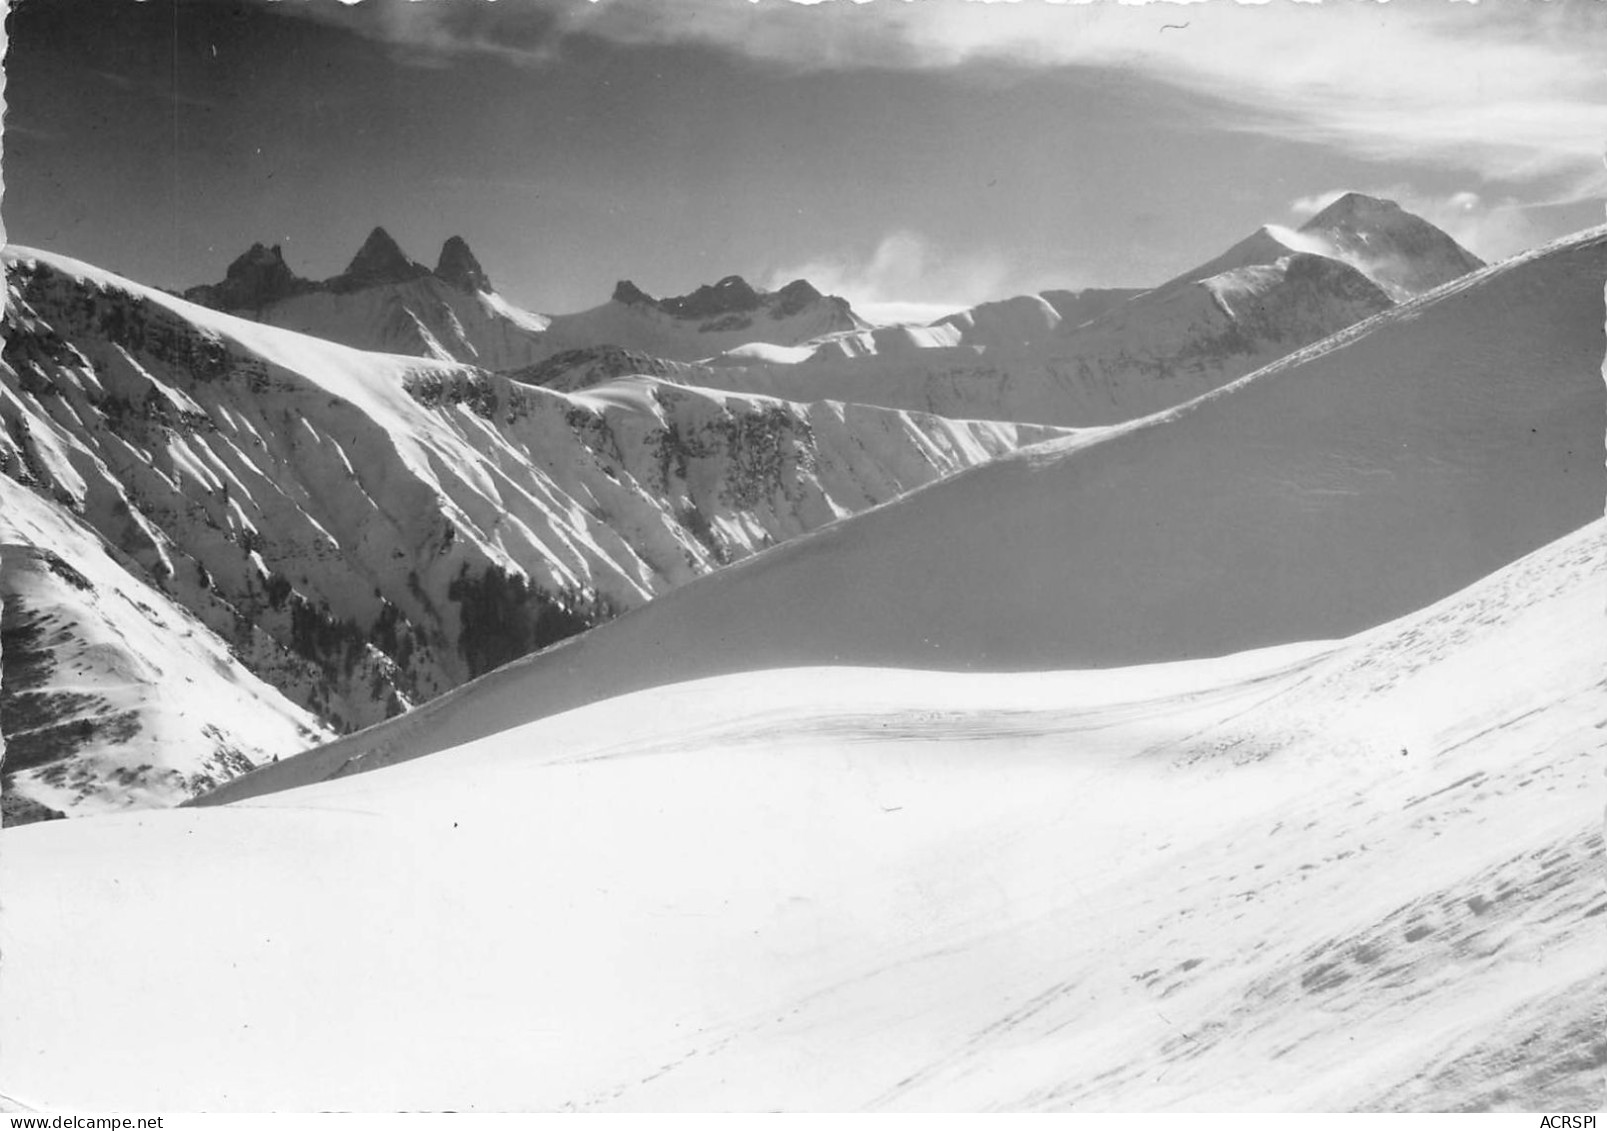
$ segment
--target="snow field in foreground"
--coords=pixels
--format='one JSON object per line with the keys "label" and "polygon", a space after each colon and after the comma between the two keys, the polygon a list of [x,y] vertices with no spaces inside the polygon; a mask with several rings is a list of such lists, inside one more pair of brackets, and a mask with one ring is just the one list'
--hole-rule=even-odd
{"label": "snow field in foreground", "polygon": [[1600,616],[1607,529],[1600,521],[1421,612],[1344,641],[1124,671],[976,676],[865,669],[798,669],[729,675],[608,700],[398,766],[226,806],[30,826],[5,834],[5,947],[3,1090],[30,1105],[134,1108],[1111,1108],[1592,1107],[1600,1104],[1600,819],[1597,776],[1607,714],[1596,641],[1578,627]]}

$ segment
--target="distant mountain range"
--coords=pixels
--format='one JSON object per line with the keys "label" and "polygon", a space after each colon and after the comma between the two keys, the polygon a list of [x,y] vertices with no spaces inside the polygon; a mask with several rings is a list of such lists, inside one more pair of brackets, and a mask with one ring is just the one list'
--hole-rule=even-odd
{"label": "distant mountain range", "polygon": [[765,293],[734,274],[683,296],[656,299],[623,280],[606,303],[575,314],[546,315],[520,310],[498,296],[470,248],[457,236],[446,241],[433,271],[408,258],[383,229],[375,229],[344,273],[318,283],[293,275],[277,249],[256,245],[229,266],[224,282],[190,289],[184,296],[205,305],[358,348],[470,363],[494,370],[531,369],[577,351],[605,349],[643,355],[642,374],[674,364],[707,364],[724,370],[716,385],[795,400],[838,399],[959,417],[1080,426],[1117,422],[1188,399],[1484,264],[1443,232],[1390,202],[1352,193],[1338,199],[1297,230],[1267,225],[1205,264],[1150,290],[1053,291],[986,303],[926,325],[871,326],[841,298],[823,295],[804,279]]}
{"label": "distant mountain range", "polygon": [[455,235],[444,243],[434,271],[410,259],[383,228],[375,228],[343,273],[319,282],[298,277],[285,263],[280,248],[255,245],[229,265],[223,282],[192,287],[182,296],[192,302],[362,349],[465,362],[495,370],[525,366],[562,351],[606,344],[687,362],[751,340],[786,345],[866,326],[843,299],[822,295],[802,279],[772,293],[757,290],[735,275],[683,296],[655,300],[628,281],[621,281],[607,304],[574,315],[542,315],[518,309],[501,298],[468,245]]}
{"label": "distant mountain range", "polygon": [[722,385],[785,396],[851,397],[883,405],[963,417],[1036,421],[1067,426],[1112,424],[1164,408],[1223,385],[1268,363],[1484,265],[1440,230],[1388,201],[1348,193],[1296,230],[1265,226],[1216,258],[1151,290],[1052,292],[987,303],[926,326],[881,328],[840,334],[783,355],[775,351],[731,351],[712,363],[736,371],[722,376]]}
{"label": "distant mountain range", "polygon": [[1119,427],[1089,431],[1010,454],[684,587],[559,649],[520,660],[413,713],[224,785],[215,800],[249,797],[426,755],[595,701],[673,682],[776,668],[823,666],[993,672],[1089,669],[1201,659],[1299,641],[1340,639],[1422,608],[1599,518],[1607,488],[1601,445],[1607,422],[1601,294],[1607,282],[1607,228],[1598,228],[1453,281],[1199,399]]}
{"label": "distant mountain range", "polygon": [[[17,247],[5,251],[8,299],[0,401],[0,473],[9,503],[0,518],[6,656],[0,722],[12,750],[5,767],[11,818],[177,802],[251,767],[425,703],[498,665],[587,629],[730,564],[1036,443],[1089,444],[1108,429],[1175,406],[1271,362],[1349,341],[1344,332],[1395,340],[1405,329],[1369,329],[1419,292],[1447,294],[1480,263],[1434,227],[1388,203],[1352,194],[1295,231],[1265,227],[1209,263],[1151,290],[1053,291],[990,302],[924,326],[874,327],[802,279],[768,293],[733,275],[679,297],[655,298],[622,281],[608,302],[580,314],[537,315],[506,304],[463,239],[448,238],[431,270],[376,228],[342,274],[318,282],[295,276],[278,249],[256,245],[230,265],[224,280],[175,297],[59,255]],[[1576,277],[1557,278],[1510,329],[1511,341],[1573,373]],[[996,520],[954,519],[954,547]],[[900,557],[884,546],[853,568],[854,576]],[[171,674],[182,670],[198,691],[175,700]],[[918,539],[897,554],[951,555]],[[1122,545],[1115,529],[1076,544]],[[54,691],[66,671],[76,672],[72,695]]]}

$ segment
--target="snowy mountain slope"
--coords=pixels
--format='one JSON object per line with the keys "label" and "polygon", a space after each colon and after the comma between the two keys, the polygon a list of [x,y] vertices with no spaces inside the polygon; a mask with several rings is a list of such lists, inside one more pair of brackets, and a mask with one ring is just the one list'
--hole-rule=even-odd
{"label": "snowy mountain slope", "polygon": [[[740,349],[709,360],[716,366],[738,366],[747,362],[772,360],[782,364],[882,357],[920,358],[920,350],[947,350],[961,357],[984,352],[1018,352],[1039,348],[1051,341],[1065,319],[1045,295],[1022,295],[978,305],[946,316],[926,325],[887,325],[833,335],[810,348],[802,347],[793,355],[759,355]],[[1075,295],[1069,306],[1076,307]]]}
{"label": "snowy mountain slope", "polygon": [[1057,431],[1025,426],[959,422],[831,403],[802,405],[636,379],[574,395],[533,388],[465,366],[355,350],[204,309],[61,257],[15,248],[7,253],[10,300],[0,399],[0,470],[80,515],[166,592],[230,641],[249,667],[338,728],[371,722],[720,565]]}
{"label": "snowy mountain slope", "polygon": [[1279,225],[1266,225],[1218,257],[1156,288],[1161,294],[1246,268],[1270,265],[1293,254],[1314,254],[1345,263],[1397,301],[1406,301],[1487,265],[1439,229],[1391,201],[1347,192],[1294,231]]}
{"label": "snowy mountain slope", "polygon": [[1040,296],[1052,306],[1068,330],[1074,329],[1139,295],[1145,293],[1146,288],[1087,288],[1080,290],[1054,289],[1041,292]]}
{"label": "snowy mountain slope", "polygon": [[284,261],[279,247],[254,246],[229,265],[224,282],[188,288],[184,298],[199,304],[360,349],[471,363],[492,369],[529,365],[549,352],[541,339],[548,320],[512,306],[496,294],[488,277],[465,241],[455,236],[446,240],[434,271],[409,259],[382,228],[375,228],[344,273],[319,283],[296,276]]}
{"label": "snowy mountain slope", "polygon": [[20,802],[74,815],[180,802],[260,763],[332,736],[317,720],[245,669],[218,636],[161,590],[140,581],[95,534],[59,507],[0,475],[0,731],[5,741],[3,766],[8,825],[25,807]]}
{"label": "snowy mountain slope", "polygon": [[1399,301],[1417,296],[1487,265],[1440,229],[1400,207],[1395,202],[1348,192],[1302,225],[1297,234],[1305,240],[1316,240],[1315,252],[1349,263]]}
{"label": "snowy mountain slope", "polygon": [[1148,292],[1098,291],[1022,296],[952,315],[928,327],[886,329],[834,335],[800,358],[721,357],[721,384],[787,397],[825,396],[970,418],[1010,419],[1085,426],[1118,423],[1183,402],[1483,265],[1435,227],[1388,202],[1350,193],[1298,231],[1266,226],[1209,262]]}
{"label": "snowy mountain slope", "polygon": [[[1599,520],[1429,608],[1346,641],[1134,669],[988,676],[839,668],[745,673],[655,689],[514,729],[440,756],[233,806],[34,826],[6,833],[2,941],[9,963],[0,1069],[8,1094],[37,1107],[193,1109],[1593,1110],[1601,1105],[1600,810],[1597,776],[1607,715],[1597,639],[1577,626],[1600,619],[1607,527]],[[194,983],[229,985],[227,996],[172,993]]]}
{"label": "snowy mountain slope", "polygon": [[381,284],[344,294],[322,291],[288,297],[250,316],[267,324],[336,341],[359,349],[470,363],[493,370],[530,364],[549,352],[540,334],[546,320],[513,307],[494,293],[464,291],[430,274],[403,282]]}
{"label": "snowy mountain slope", "polygon": [[1132,664],[1209,656],[1291,641],[1340,637],[1421,607],[1599,516],[1605,495],[1602,285],[1607,278],[1607,228],[1597,228],[1477,273],[1185,405],[1123,427],[1047,444],[966,472],[689,586],[550,652],[521,661],[412,715],[256,772],[225,790],[232,799],[318,780],[482,738],[508,717],[531,718],[667,681],[777,666],[856,664],[983,670]]}

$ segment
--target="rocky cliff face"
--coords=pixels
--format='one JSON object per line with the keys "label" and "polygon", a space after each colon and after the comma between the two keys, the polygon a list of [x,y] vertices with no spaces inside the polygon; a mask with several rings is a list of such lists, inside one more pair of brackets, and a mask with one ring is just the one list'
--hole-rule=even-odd
{"label": "rocky cliff face", "polygon": [[671,383],[718,387],[718,371],[708,366],[669,360],[611,345],[604,345],[563,351],[534,365],[504,372],[510,379],[519,383],[543,387],[562,392],[577,391],[622,377],[643,376],[659,378]]}
{"label": "rocky cliff face", "polygon": [[466,292],[492,292],[493,288],[488,277],[466,242],[461,237],[454,235],[444,243],[433,274],[443,281]]}
{"label": "rocky cliff face", "polygon": [[324,282],[323,288],[336,293],[347,293],[372,287],[408,282],[432,274],[427,267],[410,259],[383,228],[377,226],[369,235],[344,272]]}
{"label": "rocky cliff face", "polygon": [[186,299],[221,310],[244,311],[258,310],[289,297],[316,289],[320,285],[294,274],[286,263],[278,244],[268,248],[258,242],[230,264],[223,282],[195,287],[185,292]]}

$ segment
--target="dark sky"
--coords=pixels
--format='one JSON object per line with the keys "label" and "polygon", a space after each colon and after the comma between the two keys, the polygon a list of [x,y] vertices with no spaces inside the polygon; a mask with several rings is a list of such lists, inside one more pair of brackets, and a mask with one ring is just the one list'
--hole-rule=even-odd
{"label": "dark sky", "polygon": [[[446,236],[463,234],[509,299],[551,313],[595,305],[625,276],[654,293],[678,293],[732,272],[772,286],[799,273],[859,301],[969,302],[1052,285],[1134,285],[1157,281],[1217,252],[1264,222],[1295,223],[1325,195],[1348,187],[1394,195],[1491,257],[1601,220],[1600,179],[1584,156],[1591,130],[1607,131],[1575,41],[1605,45],[1600,20],[1517,37],[1487,22],[1446,28],[1430,20],[1315,22],[1212,23],[1199,6],[1035,6],[1039,28],[945,0],[804,8],[780,0],[588,3],[370,0],[352,10],[328,0],[19,0],[8,18],[4,217],[8,241],[64,252],[157,285],[177,287],[220,278],[229,259],[254,241],[281,243],[292,268],[314,278],[339,272],[371,227],[383,224],[414,257],[431,263]],[[1473,99],[1385,88],[1377,105],[1340,90],[1324,67],[1365,43],[1391,71],[1414,51],[1437,60],[1463,40],[1478,48],[1459,65],[1509,77],[1475,82]],[[1427,144],[1393,119],[1422,97],[1415,128],[1439,130]],[[1542,97],[1554,103],[1540,131],[1522,117]]]}

